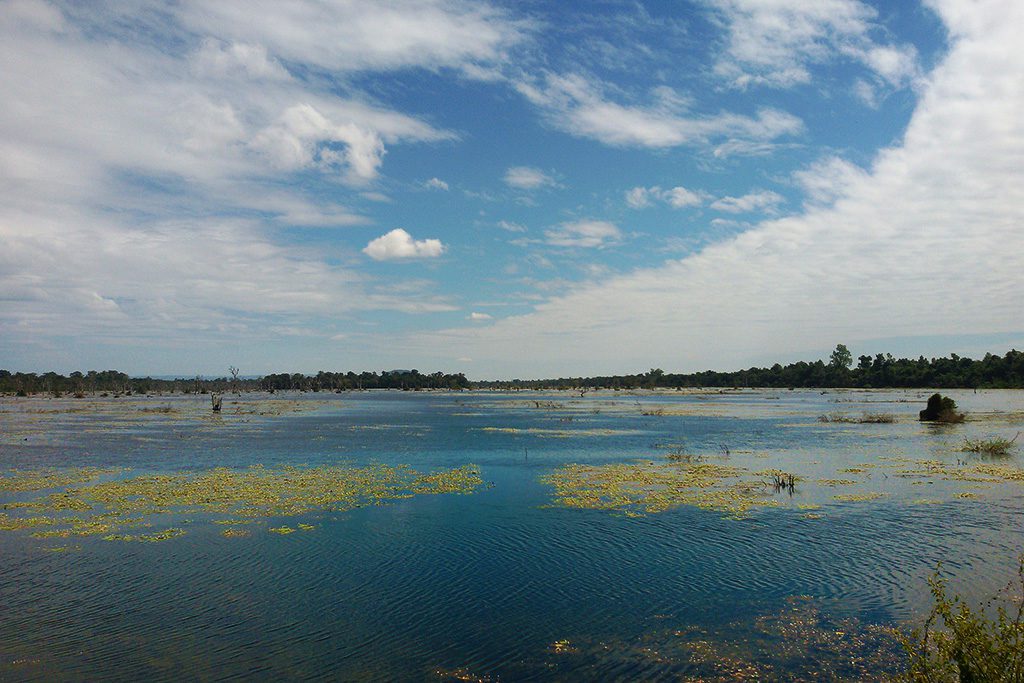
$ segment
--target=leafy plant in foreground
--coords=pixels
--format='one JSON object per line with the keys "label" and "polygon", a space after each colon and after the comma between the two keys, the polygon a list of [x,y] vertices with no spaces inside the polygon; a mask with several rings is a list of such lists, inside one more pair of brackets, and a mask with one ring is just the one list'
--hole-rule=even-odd
{"label": "leafy plant in foreground", "polygon": [[997,596],[989,604],[997,603],[995,619],[987,618],[982,608],[973,611],[959,596],[948,596],[945,581],[936,573],[929,580],[934,601],[933,609],[922,628],[914,630],[901,639],[909,657],[908,669],[902,679],[914,683],[943,683],[957,681],[961,683],[1024,683],[1024,558],[1023,554],[1019,560],[1018,579],[1011,587],[1021,594]]}

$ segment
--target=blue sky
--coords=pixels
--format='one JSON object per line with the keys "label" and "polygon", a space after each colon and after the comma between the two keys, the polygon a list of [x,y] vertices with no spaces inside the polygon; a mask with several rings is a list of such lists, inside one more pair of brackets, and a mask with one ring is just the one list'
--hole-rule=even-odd
{"label": "blue sky", "polygon": [[824,356],[840,341],[857,353],[980,355],[1024,346],[1020,290],[1024,248],[1024,60],[1017,50],[1024,8],[1013,0],[903,2],[732,0],[685,2],[252,1],[71,3],[6,0],[0,14],[0,366],[23,370],[116,368],[137,374],[222,374],[233,364],[245,373],[392,368],[462,371],[475,378],[721,369]]}

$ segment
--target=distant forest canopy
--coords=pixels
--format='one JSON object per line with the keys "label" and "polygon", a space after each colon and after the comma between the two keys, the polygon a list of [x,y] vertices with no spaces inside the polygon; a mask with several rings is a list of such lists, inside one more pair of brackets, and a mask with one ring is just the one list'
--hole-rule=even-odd
{"label": "distant forest canopy", "polygon": [[720,387],[815,388],[1024,388],[1024,353],[1012,350],[1001,356],[988,353],[983,359],[975,360],[955,354],[938,358],[896,359],[890,354],[860,355],[855,366],[851,353],[845,345],[839,343],[828,360],[802,361],[783,366],[777,363],[767,368],[753,367],[749,369],[729,372],[707,371],[685,374],[672,374],[656,368],[636,375],[482,382],[474,382],[474,388],[607,388],[611,389]]}
{"label": "distant forest canopy", "polygon": [[438,372],[423,374],[416,370],[397,370],[377,372],[319,372],[315,375],[279,373],[257,378],[239,378],[237,368],[230,368],[230,377],[162,379],[130,377],[121,371],[72,372],[68,377],[52,372],[42,374],[0,371],[0,393],[70,395],[104,393],[203,393],[237,391],[341,391],[367,389],[421,390],[426,389],[621,389],[707,387],[828,388],[842,387],[873,388],[1024,388],[1024,352],[1012,350],[1001,356],[989,354],[979,361],[953,354],[940,358],[896,359],[891,354],[861,355],[856,363],[845,345],[839,344],[826,362],[822,360],[727,372],[708,371],[675,375],[656,368],[642,374],[531,380],[483,381],[470,382],[463,373],[449,374]]}
{"label": "distant forest canopy", "polygon": [[70,395],[80,395],[100,393],[127,394],[164,393],[220,393],[234,391],[338,391],[368,389],[467,389],[472,386],[463,373],[449,374],[438,372],[423,375],[416,370],[401,370],[377,372],[320,372],[315,375],[279,373],[257,378],[238,377],[236,368],[230,368],[235,371],[230,377],[212,378],[201,377],[170,379],[132,377],[122,372],[110,370],[106,371],[73,372],[66,376],[51,372],[41,374],[0,371],[0,393]]}

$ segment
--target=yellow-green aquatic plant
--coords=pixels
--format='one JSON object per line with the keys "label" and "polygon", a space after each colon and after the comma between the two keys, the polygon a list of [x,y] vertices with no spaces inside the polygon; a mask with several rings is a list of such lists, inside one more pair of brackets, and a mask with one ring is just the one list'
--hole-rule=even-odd
{"label": "yellow-green aquatic plant", "polygon": [[764,482],[746,471],[740,468],[704,463],[619,463],[597,466],[573,464],[564,466],[541,479],[555,488],[555,504],[570,508],[610,510],[632,515],[660,512],[683,505],[687,505],[724,512],[733,517],[744,517],[753,507],[775,505]]}
{"label": "yellow-green aquatic plant", "polygon": [[[0,531],[32,530],[37,538],[63,538],[101,534],[107,540],[136,541],[160,541],[185,533],[179,527],[139,535],[122,533],[126,529],[151,525],[163,515],[193,515],[207,513],[230,515],[227,519],[212,520],[215,524],[236,525],[260,518],[296,516],[316,511],[344,511],[369,504],[380,505],[388,501],[419,495],[474,492],[483,483],[474,465],[424,475],[407,467],[379,465],[363,467],[333,466],[310,467],[285,466],[273,468],[255,466],[241,470],[221,468],[195,473],[143,475],[78,485],[34,500],[7,505],[13,512],[23,508],[32,512],[23,516],[0,512]],[[55,486],[86,482],[108,471],[77,471],[67,474],[56,471],[35,472],[8,477],[22,490],[36,490],[46,482]],[[299,529],[310,530],[313,525],[299,525]]]}

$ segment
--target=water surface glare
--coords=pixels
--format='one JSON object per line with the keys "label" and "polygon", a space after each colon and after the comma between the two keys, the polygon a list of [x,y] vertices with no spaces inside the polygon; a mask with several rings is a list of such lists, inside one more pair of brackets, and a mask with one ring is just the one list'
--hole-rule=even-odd
{"label": "water surface glare", "polygon": [[[995,461],[961,451],[965,438],[1013,437],[1024,428],[1024,391],[949,392],[970,418],[962,425],[936,427],[915,421],[929,391],[748,391],[459,393],[381,392],[227,396],[222,416],[211,414],[208,396],[0,399],[0,538],[0,680],[676,680],[690,676],[726,681],[752,669],[768,680],[858,679],[899,669],[898,652],[878,627],[919,621],[930,607],[926,578],[940,560],[953,588],[977,604],[1010,581],[1024,545],[1024,485],[1021,450]],[[294,492],[301,474],[363,472],[375,495],[345,498],[354,504],[276,506],[276,499],[248,517],[222,513],[197,493],[191,507],[133,504],[136,527],[112,533],[49,535],[23,521],[33,516],[105,515],[89,486],[141,477],[203,477],[227,467],[221,481],[235,481],[256,464],[282,476],[271,492]],[[573,471],[603,474],[625,464],[639,477],[671,476],[686,484],[694,467],[736,472],[759,502],[741,515],[677,502],[652,511],[625,497],[592,505],[570,505],[556,495],[551,475]],[[483,482],[456,491],[409,489],[412,474],[382,495],[374,474],[459,472],[472,463]],[[13,490],[24,473],[68,477],[82,468],[98,469],[45,489]],[[87,501],[92,510],[67,513],[33,504],[70,489],[63,501]],[[792,491],[761,484],[770,469],[797,475]],[[819,415],[856,419],[869,413],[893,415],[894,423],[820,422]],[[158,542],[117,541],[170,528],[185,532]],[[317,475],[316,502],[338,494]],[[217,521],[235,521],[246,534],[231,538]]]}

